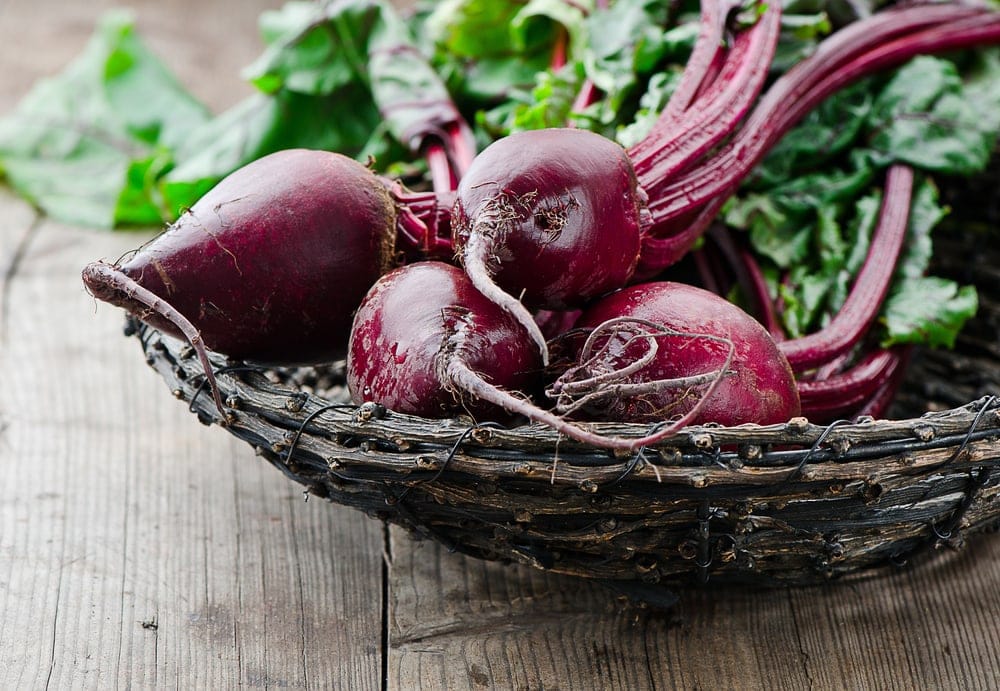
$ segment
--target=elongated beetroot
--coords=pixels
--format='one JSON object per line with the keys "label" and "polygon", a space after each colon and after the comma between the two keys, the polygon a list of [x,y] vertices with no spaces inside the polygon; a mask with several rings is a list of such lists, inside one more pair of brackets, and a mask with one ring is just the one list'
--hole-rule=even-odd
{"label": "elongated beetroot", "polygon": [[524,328],[507,312],[482,295],[459,268],[439,262],[418,262],[393,270],[378,280],[363,300],[355,316],[350,339],[347,373],[348,385],[354,402],[376,401],[395,411],[437,418],[467,412],[489,420],[502,414],[496,403],[485,398],[482,390],[467,387],[455,375],[458,368],[482,378],[484,386],[522,392],[536,388],[541,368],[540,355]]}
{"label": "elongated beetroot", "polygon": [[[268,155],[232,173],[211,190],[166,231],[119,264],[94,263],[83,270],[83,279],[94,296],[123,308],[166,333],[191,338],[178,323],[177,313],[190,321],[207,347],[236,358],[275,363],[306,363],[333,359],[345,353],[353,311],[371,285],[394,261],[397,207],[385,183],[359,162],[336,153],[298,149]],[[154,306],[136,286],[147,289],[157,300]]]}
{"label": "elongated beetroot", "polygon": [[692,422],[734,425],[746,423],[769,424],[783,422],[799,414],[800,406],[796,385],[790,366],[763,326],[733,304],[705,290],[680,283],[660,282],[635,285],[602,299],[584,312],[576,327],[591,331],[591,337],[579,347],[578,365],[566,371],[550,389],[560,411],[594,419],[644,422],[669,421],[696,411]]}
{"label": "elongated beetroot", "polygon": [[494,142],[478,155],[459,184],[452,220],[452,229],[456,250],[471,280],[484,295],[517,316],[545,353],[544,340],[524,306],[549,309],[573,307],[626,285],[638,261],[641,229],[647,224],[644,193],[638,187],[633,168],[622,146],[586,130],[557,128],[517,133]]}

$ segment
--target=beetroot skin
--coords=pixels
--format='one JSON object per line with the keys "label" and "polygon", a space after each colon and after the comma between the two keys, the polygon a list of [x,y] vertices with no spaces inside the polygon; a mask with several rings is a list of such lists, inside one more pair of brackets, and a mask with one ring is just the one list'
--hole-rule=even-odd
{"label": "beetroot skin", "polygon": [[[299,149],[278,152],[257,160],[227,176],[168,229],[116,268],[174,308],[196,326],[206,346],[235,358],[275,363],[308,363],[335,359],[345,352],[353,312],[369,287],[393,264],[397,209],[385,185],[365,166],[345,156],[331,152]],[[85,268],[84,281],[97,298],[122,307],[169,334],[182,335],[175,324],[136,301],[128,287],[109,279],[108,264]]]}
{"label": "beetroot skin", "polygon": [[[529,391],[536,389],[541,367],[540,354],[523,327],[508,313],[484,297],[460,269],[442,262],[418,262],[393,270],[378,280],[364,299],[355,316],[348,352],[347,381],[354,403],[374,401],[394,411],[435,418],[448,417],[468,411],[479,419],[505,416],[495,404],[486,402],[475,388],[486,390]],[[483,386],[460,383],[454,374],[457,366],[484,379]]]}
{"label": "beetroot skin", "polygon": [[[630,160],[621,146],[597,134],[582,130],[557,128],[516,133],[492,143],[478,155],[460,183],[451,223],[456,249],[468,269],[470,260],[481,261],[498,286],[532,308],[559,309],[575,306],[625,285],[637,267],[641,231],[646,222],[645,196],[638,186]],[[477,245],[469,240],[479,233],[484,241]],[[475,275],[472,280],[482,289]]]}
{"label": "beetroot skin", "polygon": [[[784,422],[800,413],[799,397],[791,368],[764,327],[736,306],[716,295],[700,288],[674,282],[658,282],[635,285],[604,298],[584,312],[577,324],[579,328],[594,329],[608,320],[623,317],[646,321],[689,336],[663,335],[657,338],[658,349],[652,361],[627,377],[628,384],[671,380],[718,371],[724,366],[729,346],[720,339],[699,338],[693,334],[707,334],[729,340],[732,345],[732,360],[727,371],[702,403],[692,423],[713,422],[728,426],[746,423],[770,424]],[[654,422],[676,418],[692,410],[707,389],[706,385],[665,385],[657,389],[629,395],[620,392],[597,398],[577,414],[590,419],[636,422]],[[625,335],[612,331],[597,341],[594,358],[573,374],[575,379],[627,367],[648,351],[648,343],[642,339],[625,346]]]}

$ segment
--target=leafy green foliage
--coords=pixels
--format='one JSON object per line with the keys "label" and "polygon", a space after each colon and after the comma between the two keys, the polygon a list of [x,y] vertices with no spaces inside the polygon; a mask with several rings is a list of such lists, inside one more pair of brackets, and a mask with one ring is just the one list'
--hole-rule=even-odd
{"label": "leafy green foliage", "polygon": [[188,132],[199,127],[210,118],[206,109],[185,91],[136,36],[130,16],[117,11],[104,17],[82,54],[61,74],[37,84],[12,113],[0,120],[0,164],[11,185],[51,216],[70,222],[102,227],[132,224],[160,223],[163,211],[154,181],[173,164],[172,152],[184,142]]}
{"label": "leafy green foliage", "polygon": [[451,119],[450,94],[414,42],[408,27],[389,3],[378,0],[350,0],[331,4],[292,2],[260,18],[266,49],[244,74],[261,92],[214,117],[185,90],[135,34],[131,18],[118,12],[105,17],[84,53],[58,77],[38,85],[11,115],[0,122],[0,165],[13,186],[53,216],[69,222],[108,228],[129,224],[157,224],[175,217],[233,169],[281,148],[306,147],[334,150],[365,160],[373,157],[383,170],[408,157],[407,148],[420,123]]}
{"label": "leafy green foliage", "polygon": [[916,277],[899,283],[887,301],[882,318],[886,328],[886,335],[882,342],[884,346],[909,343],[927,344],[932,347],[953,347],[958,333],[968,318],[975,314],[978,306],[977,293],[972,286],[959,286],[952,281],[934,277]]}
{"label": "leafy green foliage", "polygon": [[[954,61],[923,56],[908,63],[889,79],[868,79],[835,95],[808,116],[773,149],[740,194],[726,204],[725,219],[729,225],[747,231],[753,247],[763,259],[775,295],[783,306],[781,315],[786,332],[793,338],[821,328],[839,309],[864,258],[878,218],[880,195],[871,191],[888,165],[899,162],[929,173],[969,174],[985,167],[996,143],[998,94],[982,87],[983,81],[1000,77],[990,56],[980,59],[978,70],[961,75]],[[975,289],[924,276],[932,254],[930,231],[945,215],[932,181],[925,176],[917,185],[912,203],[909,233],[896,282],[882,318],[885,343],[931,342],[936,345],[950,345],[964,322],[976,312]]]}

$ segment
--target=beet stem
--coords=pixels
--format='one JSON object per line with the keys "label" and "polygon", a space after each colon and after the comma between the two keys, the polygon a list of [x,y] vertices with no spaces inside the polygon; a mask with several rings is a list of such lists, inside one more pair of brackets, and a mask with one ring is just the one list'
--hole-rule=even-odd
{"label": "beet stem", "polygon": [[453,192],[447,191],[415,192],[407,189],[398,181],[381,178],[396,204],[397,210],[396,226],[397,234],[397,244],[425,258],[450,258],[455,254],[450,237],[450,216],[454,198]]}
{"label": "beet stem", "polygon": [[[764,96],[737,135],[710,160],[678,178],[658,180],[654,185],[647,182],[646,190],[652,201],[649,206],[655,227],[719,197],[725,198],[760,161],[777,139],[829,95],[861,78],[901,63],[919,54],[938,52],[1000,42],[1000,13],[979,8],[978,14],[968,15],[977,8],[958,6],[947,8],[955,15],[944,14],[944,19],[936,24],[926,18],[939,16],[930,5],[919,10],[928,14],[911,18],[901,12],[882,12],[894,19],[908,19],[920,31],[900,36],[899,26],[890,32],[877,23],[867,34],[868,22],[861,21],[841,31],[850,33],[852,41],[840,40],[829,50],[819,50],[780,78]],[[881,41],[886,34],[896,37],[887,43]]]}
{"label": "beet stem", "polygon": [[142,286],[115,266],[102,262],[92,262],[83,269],[83,279],[90,292],[101,300],[100,295],[109,291],[124,293],[130,301],[134,300],[177,327],[186,338],[197,354],[201,363],[215,402],[224,424],[228,417],[212,367],[199,330],[182,314],[166,301]]}
{"label": "beet stem", "polygon": [[446,149],[450,156],[456,180],[460,180],[470,167],[476,155],[475,138],[471,128],[463,118],[460,119],[446,127],[447,136],[446,141]]}
{"label": "beet stem", "polygon": [[628,151],[641,185],[647,189],[656,187],[693,165],[721,141],[732,134],[751,107],[763,88],[776,48],[780,32],[781,5],[772,4],[753,26],[737,36],[714,82],[683,115],[670,118],[664,113],[647,136]]}
{"label": "beet stem", "polygon": [[875,418],[882,418],[888,410],[903,380],[913,350],[913,346],[904,346],[899,349],[899,354],[893,370],[885,383],[868,402],[863,405],[858,412],[857,416],[869,415]]}
{"label": "beet stem", "polygon": [[730,266],[732,273],[751,304],[755,318],[763,324],[775,341],[783,340],[785,335],[777,316],[767,283],[755,256],[744,242],[739,242],[728,228],[720,223],[709,227],[707,235],[715,243],[724,259]]}
{"label": "beet stem", "polygon": [[493,280],[485,261],[490,251],[489,233],[496,231],[496,227],[490,223],[489,218],[492,214],[485,212],[474,224],[463,250],[462,259],[466,273],[473,284],[485,297],[505,310],[523,326],[538,347],[542,357],[543,366],[549,365],[549,353],[546,340],[530,311],[517,299],[499,287]]}
{"label": "beet stem", "polygon": [[436,193],[449,192],[455,189],[456,179],[451,168],[446,149],[440,142],[431,140],[425,147],[425,159],[427,163],[431,179],[432,188]]}
{"label": "beet stem", "polygon": [[656,126],[667,126],[681,116],[691,105],[698,91],[706,85],[707,77],[724,41],[725,26],[730,12],[740,5],[740,0],[707,0],[701,3],[701,9],[699,35],[676,88],[659,119]]}
{"label": "beet stem", "polygon": [[887,173],[879,221],[872,238],[868,254],[842,307],[827,326],[815,333],[799,338],[782,341],[777,345],[795,371],[800,372],[820,365],[850,350],[860,339],[874,321],[886,297],[907,232],[914,177],[913,170],[908,166],[896,164],[890,167]]}
{"label": "beet stem", "polygon": [[894,363],[900,358],[896,350],[880,349],[869,353],[851,367],[821,380],[799,380],[797,384],[804,415],[813,406],[823,405],[852,398],[859,395],[865,397],[871,396],[878,388],[884,385],[894,368]]}

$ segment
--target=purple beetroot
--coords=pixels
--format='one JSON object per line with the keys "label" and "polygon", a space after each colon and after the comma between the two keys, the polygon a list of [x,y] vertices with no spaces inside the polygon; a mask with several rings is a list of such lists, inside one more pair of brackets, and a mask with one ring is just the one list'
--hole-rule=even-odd
{"label": "purple beetroot", "polygon": [[456,251],[473,283],[482,293],[512,313],[529,330],[542,352],[546,354],[544,340],[524,306],[548,309],[562,309],[576,306],[626,285],[638,262],[641,232],[647,221],[645,196],[639,188],[630,160],[621,146],[599,135],[583,130],[565,128],[520,132],[494,142],[477,156],[459,185],[451,223]]}
{"label": "purple beetroot", "polygon": [[[207,347],[235,358],[278,363],[306,363],[333,359],[344,354],[353,311],[369,287],[394,261],[396,207],[385,184],[362,164],[339,154],[310,150],[287,150],[266,156],[230,174],[159,236],[116,265],[97,262],[84,268],[83,279],[93,296],[123,308],[157,328],[176,336],[185,336],[173,315],[179,313],[193,325]],[[137,285],[154,294],[160,305],[152,305],[135,290]],[[173,309],[167,314],[160,308],[165,304]]]}
{"label": "purple beetroot", "polygon": [[447,417],[464,412],[487,418],[499,417],[505,400],[494,397],[502,391],[529,391],[535,388],[541,373],[540,354],[525,329],[512,315],[482,295],[459,268],[439,262],[418,262],[393,270],[375,282],[356,313],[349,343],[347,380],[354,402],[376,401],[395,411],[435,418]]}
{"label": "purple beetroot", "polygon": [[638,422],[656,422],[684,419],[686,424],[713,422],[725,425],[749,423],[768,424],[784,422],[801,412],[795,379],[789,364],[763,326],[732,303],[703,289],[679,283],[657,282],[635,285],[600,300],[585,311],[575,326],[589,336],[577,345],[577,363],[563,374],[548,391],[557,403],[557,412],[592,419]]}

